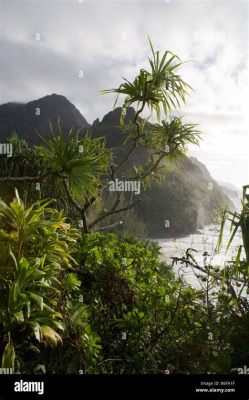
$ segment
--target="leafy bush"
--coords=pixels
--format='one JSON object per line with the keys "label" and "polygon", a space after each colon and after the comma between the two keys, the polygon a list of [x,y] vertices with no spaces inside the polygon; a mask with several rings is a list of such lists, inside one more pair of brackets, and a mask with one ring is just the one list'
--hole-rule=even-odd
{"label": "leafy bush", "polygon": [[0,204],[0,278],[0,328],[2,363],[2,367],[25,371],[27,367],[25,360],[30,352],[39,352],[42,345],[55,346],[62,342],[61,335],[64,327],[60,321],[63,317],[61,312],[63,308],[62,301],[63,295],[67,296],[62,285],[67,281],[66,268],[70,266],[72,259],[70,254],[79,234],[66,223],[62,213],[48,207],[49,201],[38,201],[27,210],[16,191],[16,197],[8,207],[1,199]]}

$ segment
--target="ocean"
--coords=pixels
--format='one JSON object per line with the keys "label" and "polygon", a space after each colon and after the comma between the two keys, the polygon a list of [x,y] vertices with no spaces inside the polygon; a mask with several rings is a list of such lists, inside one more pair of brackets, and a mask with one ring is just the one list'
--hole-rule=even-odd
{"label": "ocean", "polygon": [[[242,243],[241,232],[237,233],[228,251],[226,253],[226,247],[231,234],[229,225],[228,223],[223,232],[223,244],[220,252],[215,254],[215,249],[218,241],[219,233],[219,228],[213,225],[209,225],[198,231],[200,232],[182,238],[174,239],[156,239],[161,248],[161,253],[160,258],[168,262],[172,263],[172,257],[176,257],[180,258],[185,256],[185,251],[189,248],[195,249],[198,252],[192,252],[192,254],[199,265],[203,267],[205,264],[218,265],[216,266],[224,265],[225,262],[230,260],[235,257],[238,246]],[[183,275],[190,284],[196,287],[199,287],[199,283],[191,267],[186,267],[179,262],[174,265],[174,270],[177,275]],[[207,252],[207,256],[202,255]],[[241,256],[243,258],[243,251]]]}

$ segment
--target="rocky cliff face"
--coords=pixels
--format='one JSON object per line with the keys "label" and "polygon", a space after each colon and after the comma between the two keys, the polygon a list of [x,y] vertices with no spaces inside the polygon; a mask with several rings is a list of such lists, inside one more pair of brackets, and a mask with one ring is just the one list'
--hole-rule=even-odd
{"label": "rocky cliff face", "polygon": [[191,159],[187,157],[180,161],[178,168],[175,172],[169,174],[164,183],[160,184],[155,183],[148,191],[142,194],[142,207],[135,209],[139,216],[146,224],[149,236],[155,238],[169,238],[183,236],[193,233],[207,224],[212,223],[212,219],[217,209],[224,207],[232,209],[233,205],[229,199],[223,192],[219,186],[212,178],[206,179],[202,174],[200,170]]}

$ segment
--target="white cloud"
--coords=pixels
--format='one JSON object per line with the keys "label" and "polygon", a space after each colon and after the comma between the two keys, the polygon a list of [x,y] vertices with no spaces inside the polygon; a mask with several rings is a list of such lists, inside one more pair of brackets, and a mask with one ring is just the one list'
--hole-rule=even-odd
{"label": "white cloud", "polygon": [[[191,153],[205,163],[215,178],[224,181],[230,181],[239,186],[249,182],[247,161],[248,157],[248,120],[247,116],[248,98],[248,3],[235,1],[169,1],[84,1],[80,3],[76,0],[61,1],[1,0],[1,30],[2,34],[1,55],[2,73],[1,77],[2,91],[2,102],[13,101],[29,101],[50,93],[63,94],[80,109],[89,122],[98,117],[102,118],[113,106],[113,96],[99,96],[99,90],[119,85],[123,76],[132,79],[140,68],[145,66],[149,50],[146,35],[150,35],[156,48],[162,50],[172,50],[184,60],[193,60],[182,67],[182,76],[196,89],[189,97],[187,107],[182,110],[188,120],[199,123],[204,136],[200,148],[191,149]],[[77,79],[77,73],[81,68],[84,72],[84,79]],[[34,39],[36,32],[42,36],[40,42]]]}

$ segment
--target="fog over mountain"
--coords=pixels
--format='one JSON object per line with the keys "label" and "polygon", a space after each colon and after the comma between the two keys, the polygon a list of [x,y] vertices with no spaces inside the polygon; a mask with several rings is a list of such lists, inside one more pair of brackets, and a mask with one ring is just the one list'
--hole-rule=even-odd
{"label": "fog over mountain", "polygon": [[[221,186],[213,179],[205,165],[194,157],[185,157],[176,164],[175,170],[167,175],[165,182],[161,183],[153,183],[149,190],[141,193],[141,203],[135,207],[129,221],[129,228],[136,231],[138,225],[150,237],[158,238],[180,236],[195,232],[207,224],[211,223],[215,211],[220,207],[226,205],[233,209],[232,201],[236,199],[232,192]],[[41,140],[37,133],[48,138],[51,134],[49,125],[50,121],[55,131],[59,121],[66,139],[68,130],[73,126],[75,130],[79,128],[82,135],[89,131],[93,137],[104,137],[108,147],[113,149],[117,162],[125,151],[123,144],[126,135],[119,125],[121,108],[117,108],[105,115],[101,121],[97,118],[91,126],[73,104],[61,95],[54,94],[23,104],[9,103],[0,105],[0,141],[5,141],[12,132],[16,132],[30,143],[40,143]],[[146,149],[138,147],[123,168],[123,172],[139,162],[144,162],[150,155]],[[134,118],[135,110],[130,106],[127,111],[126,122]],[[169,221],[169,226],[165,227],[165,221]],[[135,226],[132,228],[132,220]]]}

